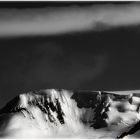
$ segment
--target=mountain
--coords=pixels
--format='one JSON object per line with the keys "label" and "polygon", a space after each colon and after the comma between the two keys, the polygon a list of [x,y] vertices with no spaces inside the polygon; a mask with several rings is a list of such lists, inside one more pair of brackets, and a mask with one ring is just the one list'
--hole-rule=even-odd
{"label": "mountain", "polygon": [[121,138],[125,137],[130,138],[140,138],[139,132],[140,126],[140,91],[122,91],[118,92],[100,91],[73,91],[61,89],[49,89],[43,90],[35,91],[18,95],[12,100],[7,103],[4,107],[0,109],[0,137],[3,138],[52,138],[108,138]]}

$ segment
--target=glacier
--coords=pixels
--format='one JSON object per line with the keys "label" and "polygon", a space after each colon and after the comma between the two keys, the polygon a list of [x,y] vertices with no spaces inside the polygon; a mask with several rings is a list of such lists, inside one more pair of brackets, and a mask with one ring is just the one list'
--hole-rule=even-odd
{"label": "glacier", "polygon": [[120,92],[110,91],[94,91],[76,90],[54,89],[47,89],[45,90],[33,91],[26,93],[20,94],[7,103],[7,104],[0,109],[0,138],[101,138],[99,139],[106,138],[140,138],[139,132],[140,126],[140,91],[124,91]]}

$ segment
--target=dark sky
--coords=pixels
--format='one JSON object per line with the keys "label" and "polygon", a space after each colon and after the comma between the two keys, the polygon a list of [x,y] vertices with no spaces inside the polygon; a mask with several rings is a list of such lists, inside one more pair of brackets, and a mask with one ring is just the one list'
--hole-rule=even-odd
{"label": "dark sky", "polygon": [[[72,33],[67,33],[60,35],[42,35],[24,37],[12,38],[0,38],[0,106],[4,105],[5,103],[16,95],[20,93],[27,92],[33,90],[52,88],[78,89],[91,90],[121,90],[136,89],[140,89],[140,26],[133,26],[119,27],[107,30],[99,31],[91,31]],[[102,28],[101,24],[98,29]],[[12,7],[18,7],[17,3],[17,5]],[[36,6],[34,3],[34,7]]]}

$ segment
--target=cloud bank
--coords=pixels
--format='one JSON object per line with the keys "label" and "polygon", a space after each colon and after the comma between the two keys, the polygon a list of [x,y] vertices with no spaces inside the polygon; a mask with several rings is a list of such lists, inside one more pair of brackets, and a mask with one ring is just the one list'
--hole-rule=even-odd
{"label": "cloud bank", "polygon": [[125,4],[121,5],[117,4],[117,5],[113,4],[97,5],[96,4],[89,6],[80,7],[80,6],[58,7],[41,8],[27,9],[0,9],[0,37],[15,36],[37,35],[48,35],[61,34],[65,33],[74,32],[85,31],[94,30],[98,31],[101,25],[103,25],[102,30],[107,29],[109,29],[113,27],[118,27],[125,26],[136,25],[140,24],[140,5],[139,3],[137,3],[132,4]]}

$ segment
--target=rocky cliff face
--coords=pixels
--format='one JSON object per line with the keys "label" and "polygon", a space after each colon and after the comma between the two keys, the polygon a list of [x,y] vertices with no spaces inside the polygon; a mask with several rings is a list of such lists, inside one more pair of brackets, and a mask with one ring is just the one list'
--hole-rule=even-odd
{"label": "rocky cliff face", "polygon": [[74,91],[51,89],[43,90],[21,94],[6,104],[0,111],[0,136],[4,138],[5,137],[12,138],[10,137],[18,138],[22,137],[25,138],[34,137],[38,138],[47,137],[75,137],[82,138],[80,137],[89,138],[122,138],[138,131],[140,127],[139,123],[140,119],[140,95],[139,93],[117,94],[115,92],[89,91]]}

